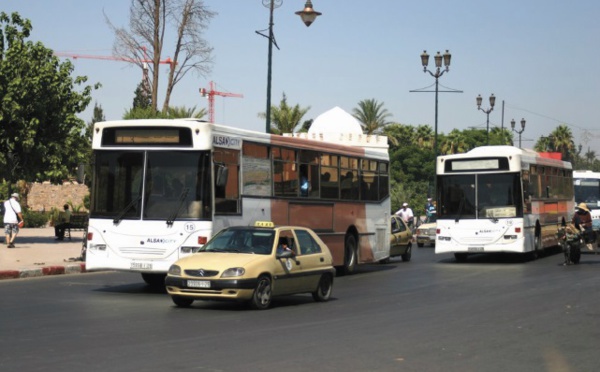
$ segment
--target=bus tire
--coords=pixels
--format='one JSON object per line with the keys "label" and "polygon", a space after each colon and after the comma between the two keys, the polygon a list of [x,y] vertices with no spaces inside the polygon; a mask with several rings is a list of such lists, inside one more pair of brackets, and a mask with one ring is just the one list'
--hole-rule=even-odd
{"label": "bus tire", "polygon": [[253,309],[258,310],[263,310],[267,309],[270,305],[272,298],[272,283],[270,277],[263,275],[258,278],[257,284],[252,297],[250,304]]}
{"label": "bus tire", "polygon": [[468,254],[466,253],[454,253],[455,260],[458,262],[466,262],[467,260]]}
{"label": "bus tire", "polygon": [[407,248],[406,253],[405,253],[401,255],[402,261],[407,262],[408,262],[411,260],[412,252],[412,244],[410,243],[409,242]]}
{"label": "bus tire", "polygon": [[344,261],[343,274],[346,275],[352,274],[356,271],[357,261],[358,260],[357,253],[357,242],[355,236],[352,234],[348,234],[345,239],[345,250]]}
{"label": "bus tire", "polygon": [[173,296],[171,297],[174,304],[178,307],[180,307],[185,308],[190,307],[194,300],[189,298],[178,296]]}
{"label": "bus tire", "polygon": [[328,274],[324,274],[321,278],[318,285],[316,290],[312,294],[313,299],[317,302],[323,302],[328,301],[331,295],[333,286],[333,279],[332,275]]}
{"label": "bus tire", "polygon": [[145,283],[153,287],[164,287],[166,274],[148,273],[141,273],[142,277]]}

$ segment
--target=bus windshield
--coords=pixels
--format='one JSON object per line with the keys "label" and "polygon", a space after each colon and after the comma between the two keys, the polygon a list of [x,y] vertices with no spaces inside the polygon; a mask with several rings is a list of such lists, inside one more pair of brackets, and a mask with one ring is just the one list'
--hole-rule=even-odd
{"label": "bus windshield", "polygon": [[441,193],[440,198],[441,209],[438,207],[437,212],[440,218],[452,219],[478,219],[482,218],[489,219],[523,217],[521,182],[519,173],[507,173],[495,174],[476,174],[440,176],[439,181]]}
{"label": "bus windshield", "polygon": [[588,178],[580,178],[578,179],[574,179],[574,188],[575,202],[578,204],[584,202],[590,210],[596,209],[600,209],[600,179]]}
{"label": "bus windshield", "polygon": [[199,152],[173,151],[97,151],[95,157],[95,173],[90,216],[95,217],[114,218],[115,222],[124,219],[164,220],[171,221],[179,218],[210,219],[212,204],[210,186],[210,155],[209,151]]}

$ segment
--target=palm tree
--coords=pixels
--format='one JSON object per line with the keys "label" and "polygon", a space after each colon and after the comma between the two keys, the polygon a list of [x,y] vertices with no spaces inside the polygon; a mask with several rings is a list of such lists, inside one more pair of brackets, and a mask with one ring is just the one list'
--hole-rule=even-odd
{"label": "palm tree", "polygon": [[358,103],[358,108],[353,108],[353,116],[360,122],[364,132],[369,135],[380,133],[385,126],[390,123],[386,119],[392,115],[383,108],[383,103],[379,103],[374,99],[366,99],[368,100],[363,100]]}
{"label": "palm tree", "polygon": [[469,149],[463,134],[458,130],[454,128],[442,141],[440,154],[454,154],[467,152]]}
{"label": "palm tree", "polygon": [[[270,132],[276,134],[293,133],[295,128],[300,124],[304,115],[310,110],[310,106],[302,109],[298,104],[293,107],[290,107],[287,102],[287,98],[284,92],[279,106],[271,106],[271,125]],[[265,119],[267,114],[259,112],[258,117]]]}
{"label": "palm tree", "polygon": [[433,148],[434,137],[434,133],[432,128],[428,125],[419,125],[416,127],[415,138],[413,139],[413,143],[422,148],[426,148],[431,149]]}

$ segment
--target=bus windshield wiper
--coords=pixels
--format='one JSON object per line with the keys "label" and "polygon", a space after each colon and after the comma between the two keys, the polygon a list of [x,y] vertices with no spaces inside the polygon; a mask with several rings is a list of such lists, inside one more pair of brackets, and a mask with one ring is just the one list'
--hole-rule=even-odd
{"label": "bus windshield wiper", "polygon": [[115,224],[118,224],[120,221],[129,210],[141,199],[142,195],[140,194],[129,203],[113,220],[114,225]]}
{"label": "bus windshield wiper", "polygon": [[182,192],[179,197],[179,204],[178,204],[176,209],[173,211],[169,217],[166,222],[169,226],[173,224],[175,220],[181,211],[188,193],[189,192],[189,188],[184,188]]}
{"label": "bus windshield wiper", "polygon": [[467,199],[463,196],[461,200],[458,208],[458,212],[456,218],[455,217],[455,222],[459,222],[460,218],[462,214],[463,208],[464,210],[464,205],[466,200]]}

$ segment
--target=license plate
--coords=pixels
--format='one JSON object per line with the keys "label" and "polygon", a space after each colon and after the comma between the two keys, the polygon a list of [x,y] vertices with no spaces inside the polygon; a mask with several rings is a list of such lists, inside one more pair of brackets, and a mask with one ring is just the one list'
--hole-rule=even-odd
{"label": "license plate", "polygon": [[131,269],[137,269],[148,270],[152,270],[152,263],[140,262],[132,262],[130,266]]}
{"label": "license plate", "polygon": [[482,247],[469,247],[468,250],[470,252],[483,252],[484,250],[484,248]]}
{"label": "license plate", "polygon": [[187,286],[191,288],[210,288],[210,281],[192,280],[188,280],[187,282]]}

